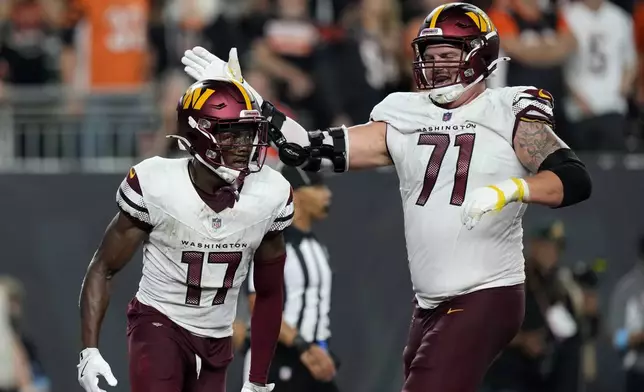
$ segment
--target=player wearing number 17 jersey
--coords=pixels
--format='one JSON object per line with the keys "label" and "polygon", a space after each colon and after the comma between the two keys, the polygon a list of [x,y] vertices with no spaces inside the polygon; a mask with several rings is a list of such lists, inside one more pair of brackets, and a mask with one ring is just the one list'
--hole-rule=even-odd
{"label": "player wearing number 17 jersey", "polygon": [[263,166],[267,145],[267,120],[261,116],[256,99],[241,84],[225,80],[208,80],[192,85],[178,103],[178,137],[180,147],[190,152],[192,158],[176,159],[150,158],[134,166],[120,185],[116,196],[119,212],[109,225],[103,239],[88,268],[80,298],[83,345],[78,372],[79,382],[89,392],[98,392],[98,375],[102,376],[114,387],[116,380],[98,350],[99,328],[109,300],[108,282],[131,258],[139,245],[143,242],[143,271],[138,291],[128,307],[128,340],[131,388],[132,392],[224,392],[226,369],[232,358],[231,336],[239,290],[246,277],[251,259],[255,264],[254,283],[258,290],[251,324],[253,357],[249,380],[242,391],[269,392],[274,385],[266,385],[268,371],[281,326],[283,274],[285,247],[281,231],[291,224],[293,216],[292,192],[289,184],[278,172]]}
{"label": "player wearing number 17 jersey", "polygon": [[[320,170],[323,158],[328,158],[337,172],[394,165],[400,181],[409,265],[417,302],[404,355],[404,392],[475,392],[491,362],[517,333],[523,319],[524,279],[521,221],[527,202],[562,208],[585,200],[591,194],[591,181],[583,163],[553,132],[553,98],[547,91],[529,86],[488,90],[485,80],[496,68],[499,59],[499,38],[495,27],[483,10],[466,3],[448,3],[433,10],[424,21],[412,45],[416,58],[413,65],[418,92],[392,94],[373,109],[370,122],[349,128],[341,127],[308,132],[291,119],[280,113],[267,101],[262,104],[263,113],[271,123],[271,138],[279,148],[280,159],[289,165],[302,165],[307,170]],[[188,73],[197,78],[224,75],[242,81],[234,56],[226,64],[200,47],[187,52],[182,60]]]}

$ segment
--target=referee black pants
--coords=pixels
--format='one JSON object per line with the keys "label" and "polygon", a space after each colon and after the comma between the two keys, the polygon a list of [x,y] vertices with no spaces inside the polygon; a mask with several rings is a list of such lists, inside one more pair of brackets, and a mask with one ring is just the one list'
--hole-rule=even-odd
{"label": "referee black pants", "polygon": [[302,363],[299,358],[299,354],[294,349],[278,344],[275,354],[271,363],[268,380],[269,383],[275,383],[275,391],[284,392],[340,392],[335,381],[327,382],[322,382],[313,378],[309,371]]}

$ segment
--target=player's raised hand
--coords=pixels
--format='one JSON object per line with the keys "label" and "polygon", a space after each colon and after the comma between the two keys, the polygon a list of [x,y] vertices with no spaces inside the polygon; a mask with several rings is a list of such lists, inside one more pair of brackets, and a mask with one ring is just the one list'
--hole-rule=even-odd
{"label": "player's raised hand", "polygon": [[517,178],[513,178],[494,185],[478,188],[467,194],[462,208],[461,217],[462,222],[469,231],[476,226],[481,219],[483,215],[491,211],[500,210],[506,205],[512,202],[519,201],[521,202],[528,198],[529,190],[527,183],[523,179]]}
{"label": "player's raised hand", "polygon": [[77,366],[78,370],[78,380],[80,384],[86,392],[106,392],[98,387],[99,380],[98,375],[102,376],[112,388],[117,385],[117,381],[113,374],[109,365],[102,357],[98,349],[96,348],[87,348],[80,352],[80,361]]}
{"label": "player's raised hand", "polygon": [[181,61],[185,66],[184,71],[194,79],[198,81],[210,79],[231,79],[243,84],[243,78],[241,73],[241,69],[237,54],[236,48],[232,48],[229,53],[229,57],[228,62],[225,62],[201,46],[197,46],[192,49],[186,51]]}
{"label": "player's raised hand", "polygon": [[273,383],[262,386],[249,382],[245,382],[245,383],[242,388],[241,392],[270,392],[274,389],[275,385]]}

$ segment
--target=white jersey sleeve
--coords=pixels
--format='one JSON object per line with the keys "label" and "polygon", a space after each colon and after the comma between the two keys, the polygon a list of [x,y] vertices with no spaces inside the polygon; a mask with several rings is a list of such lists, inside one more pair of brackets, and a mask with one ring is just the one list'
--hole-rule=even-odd
{"label": "white jersey sleeve", "polygon": [[384,122],[404,133],[414,133],[418,128],[422,128],[427,123],[427,110],[434,105],[426,94],[416,93],[406,93],[398,92],[389,95],[372,109],[370,116],[370,121],[379,121]]}
{"label": "white jersey sleeve", "polygon": [[539,122],[547,125],[554,129],[555,125],[554,114],[554,99],[551,93],[546,90],[537,88],[532,86],[519,86],[500,89],[501,93],[499,96],[501,100],[500,104],[505,108],[501,113],[507,113],[508,117],[507,121],[514,126],[510,127],[501,126],[495,127],[508,142],[513,146],[513,140],[520,122]]}
{"label": "white jersey sleeve", "polygon": [[278,232],[282,231],[291,225],[293,220],[294,214],[293,193],[292,188],[289,187],[289,192],[288,196],[280,206],[270,227],[268,232]]}
{"label": "white jersey sleeve", "polygon": [[554,125],[554,97],[547,91],[542,89],[538,89],[534,87],[525,87],[516,92],[512,100],[512,105],[513,113],[516,117],[517,121],[542,122],[550,125]]}
{"label": "white jersey sleeve", "polygon": [[116,202],[120,210],[129,217],[143,229],[150,231],[155,225],[154,214],[150,212],[143,189],[139,171],[137,170],[141,164],[131,167],[129,172],[118,188],[116,195]]}

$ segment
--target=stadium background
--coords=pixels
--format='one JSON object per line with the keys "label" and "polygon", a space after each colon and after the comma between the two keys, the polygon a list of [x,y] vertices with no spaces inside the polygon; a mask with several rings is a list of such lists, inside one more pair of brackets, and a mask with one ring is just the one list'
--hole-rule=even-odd
{"label": "stadium background", "polygon": [[[179,59],[183,51],[199,43],[225,59],[231,45],[240,48],[244,73],[254,87],[310,127],[358,123],[367,119],[370,108],[390,91],[410,90],[408,36],[416,22],[440,1],[353,0],[170,0],[166,1],[120,0],[7,0],[0,2],[3,23],[0,28],[0,199],[3,210],[0,241],[3,250],[0,272],[20,279],[26,290],[24,330],[37,347],[53,392],[79,391],[75,367],[80,346],[77,302],[82,275],[106,225],[116,211],[113,198],[118,184],[132,163],[152,154],[173,155],[177,153],[164,136],[173,131],[174,104],[190,81],[182,75]],[[401,378],[401,357],[412,307],[396,175],[390,169],[364,173],[353,173],[329,178],[334,200],[331,217],[319,227],[319,236],[329,244],[335,276],[332,313],[333,345],[343,362],[338,378],[343,389],[358,392],[397,392]],[[641,154],[638,87],[633,92],[621,152],[605,152],[601,147],[581,153],[594,178],[595,192],[590,202],[561,211],[530,207],[525,220],[526,234],[554,216],[565,222],[567,242],[563,263],[606,261],[607,268],[599,275],[600,314],[608,314],[608,300],[618,278],[630,269],[635,259],[635,240],[644,230],[644,208],[638,201],[644,193],[644,158]],[[140,255],[117,277],[113,297],[102,331],[101,350],[120,382],[115,391],[128,391],[124,310],[135,290],[140,272]],[[606,330],[597,339],[598,374],[588,391],[620,390],[623,372]],[[229,376],[229,390],[238,390],[241,384],[240,360],[236,360]],[[542,9],[556,9],[562,4],[525,0]],[[477,3],[482,7],[513,8],[515,0],[497,4]],[[631,14],[639,5],[623,0],[618,5]],[[240,317],[246,316],[244,300],[240,304]],[[563,125],[562,136],[573,131]]]}

